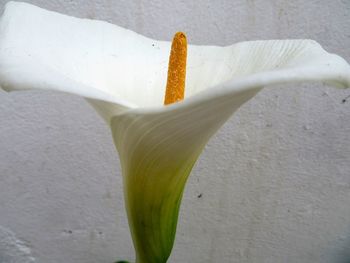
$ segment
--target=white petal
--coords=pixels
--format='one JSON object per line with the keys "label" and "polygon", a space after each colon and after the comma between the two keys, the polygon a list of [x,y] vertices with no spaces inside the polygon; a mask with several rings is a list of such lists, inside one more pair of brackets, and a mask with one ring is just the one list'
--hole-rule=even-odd
{"label": "white petal", "polygon": [[[144,259],[157,262],[165,262],[171,251],[175,235],[177,218],[181,199],[185,184],[193,165],[207,142],[210,138],[235,111],[264,87],[276,84],[305,81],[320,81],[330,83],[342,87],[349,87],[350,67],[342,58],[327,53],[316,43],[312,41],[261,41],[239,44],[229,49],[242,49],[242,53],[249,57],[250,51],[253,55],[250,62],[244,63],[238,59],[236,69],[226,74],[228,82],[203,90],[181,102],[165,107],[141,108],[128,111],[113,117],[111,124],[114,140],[119,153],[123,169],[126,205],[132,234],[138,257],[142,263]],[[204,81],[210,81],[209,68],[207,72],[203,72]],[[225,78],[225,70],[218,73],[223,75],[219,78]],[[208,51],[203,47],[202,54]],[[235,78],[231,78],[234,71]]]}
{"label": "white petal", "polygon": [[273,82],[278,83],[286,81],[323,81],[340,86],[345,87],[350,85],[350,74],[349,65],[340,57],[326,52],[317,42],[310,40],[270,40],[266,41],[254,41],[238,43],[227,47],[199,47],[191,46],[189,52],[189,62],[188,75],[192,76],[187,79],[186,95],[191,96],[205,90],[214,88],[224,82],[230,82],[231,88],[246,86],[243,82],[253,84],[254,81],[260,86],[270,85]]}
{"label": "white petal", "polygon": [[[150,39],[126,29],[105,22],[71,17],[42,9],[25,3],[8,2],[0,24],[0,86],[6,90],[14,90],[35,88],[56,90],[77,94],[91,99],[90,101],[108,121],[112,115],[128,108],[162,106],[164,98],[170,43]],[[240,82],[244,76],[254,75],[257,79],[265,81],[265,73],[272,73],[277,71],[280,77],[285,73],[287,79],[324,79],[349,82],[349,78],[341,80],[334,73],[339,74],[340,68],[336,68],[333,64],[346,64],[337,57],[331,58],[332,66],[327,66],[331,56],[313,41],[290,40],[292,41],[259,41],[240,43],[226,47],[204,46],[189,46],[188,59],[188,69],[186,85],[186,99],[208,89],[212,89],[224,82]],[[105,101],[117,104],[117,107],[110,103],[104,105],[100,101]],[[290,71],[297,66],[299,71]],[[99,100],[96,104],[94,99]]]}
{"label": "white petal", "polygon": [[170,106],[161,112],[145,113],[135,110],[124,113],[113,118],[112,123],[113,136],[120,156],[123,170],[126,205],[132,234],[138,257],[141,263],[145,258],[147,262],[165,262],[171,251],[175,235],[178,212],[185,183],[188,176],[203,147],[212,135],[240,105],[255,95],[259,89],[250,89],[243,92],[237,92],[229,97],[221,97],[215,100],[205,100],[198,103],[190,103],[182,107]]}
{"label": "white petal", "polygon": [[[149,39],[131,31],[105,22],[71,17],[42,9],[25,3],[8,2],[0,24],[0,86],[6,90],[13,90],[35,88],[64,91],[87,97],[110,101],[130,107],[153,105],[154,98],[158,96],[159,91],[155,87],[164,88],[163,82],[165,82],[169,49],[169,43],[156,41]],[[160,68],[165,74],[159,74]]]}

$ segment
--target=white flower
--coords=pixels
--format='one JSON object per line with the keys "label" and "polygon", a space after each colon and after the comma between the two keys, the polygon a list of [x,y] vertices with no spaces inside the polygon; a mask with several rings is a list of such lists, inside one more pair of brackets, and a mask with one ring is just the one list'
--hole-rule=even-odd
{"label": "white flower", "polygon": [[277,40],[244,42],[225,47],[189,45],[185,100],[163,107],[170,46],[169,42],[153,40],[123,28],[104,22],[75,18],[44,10],[24,3],[10,2],[6,6],[0,25],[0,87],[7,91],[38,89],[61,91],[85,97],[103,117],[111,128],[115,144],[120,156],[123,172],[126,207],[137,256],[137,262],[166,262],[173,245],[181,199],[186,181],[194,164],[208,140],[240,106],[253,97],[264,87],[290,82],[319,81],[341,87],[350,87],[350,67],[341,57],[328,53],[314,40]]}

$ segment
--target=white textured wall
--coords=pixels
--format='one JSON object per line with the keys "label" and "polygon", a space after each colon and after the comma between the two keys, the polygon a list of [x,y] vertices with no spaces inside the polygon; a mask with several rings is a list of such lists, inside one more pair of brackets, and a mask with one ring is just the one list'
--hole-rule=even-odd
{"label": "white textured wall", "polygon": [[[193,171],[187,186],[180,216],[176,242],[170,262],[271,263],[279,262],[298,263],[350,263],[350,96],[350,90],[337,90],[318,85],[302,85],[291,89],[278,88],[265,90],[241,109],[210,142]],[[97,114],[79,97],[38,91],[12,94],[0,93],[0,263],[111,263],[117,259],[133,260],[133,250],[123,205],[120,166],[109,131]],[[328,51],[338,53],[350,62],[350,0],[204,0],[200,1],[148,0],[33,0],[28,2],[53,10],[76,16],[103,19],[158,39],[170,39],[175,31],[182,30],[186,32],[191,43],[224,45],[244,40],[281,38],[311,38],[321,43]],[[0,0],[1,7],[8,1]]]}

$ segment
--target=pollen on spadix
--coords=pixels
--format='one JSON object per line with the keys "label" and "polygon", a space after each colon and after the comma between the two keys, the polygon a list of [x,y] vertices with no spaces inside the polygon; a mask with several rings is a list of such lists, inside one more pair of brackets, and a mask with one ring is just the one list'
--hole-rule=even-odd
{"label": "pollen on spadix", "polygon": [[167,105],[184,99],[185,87],[186,71],[187,49],[187,42],[186,35],[182,32],[177,32],[174,37],[172,43],[169,61],[167,80],[165,96],[164,105]]}

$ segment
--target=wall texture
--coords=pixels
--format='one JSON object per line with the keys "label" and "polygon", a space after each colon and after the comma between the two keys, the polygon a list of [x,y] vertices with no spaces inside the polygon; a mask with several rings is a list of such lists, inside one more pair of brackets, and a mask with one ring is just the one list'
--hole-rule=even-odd
{"label": "wall texture", "polygon": [[[334,90],[324,85],[303,85],[290,89],[281,88],[265,90],[239,110],[209,143],[193,171],[187,186],[181,210],[175,247],[169,262],[273,263],[278,262],[301,263],[350,263],[350,90]],[[124,209],[119,161],[109,131],[97,114],[80,98],[62,94],[36,91],[10,94],[0,93],[0,263],[110,263],[118,259],[134,260],[133,250]],[[26,1],[45,8],[80,17],[103,19],[157,39],[170,39],[177,30],[186,31],[191,43],[224,45],[244,40],[294,38],[311,38],[319,42],[330,52],[338,53],[350,62],[350,0],[236,0],[194,1],[152,0],[97,0],[34,0]],[[0,8],[8,1],[0,0]]]}

